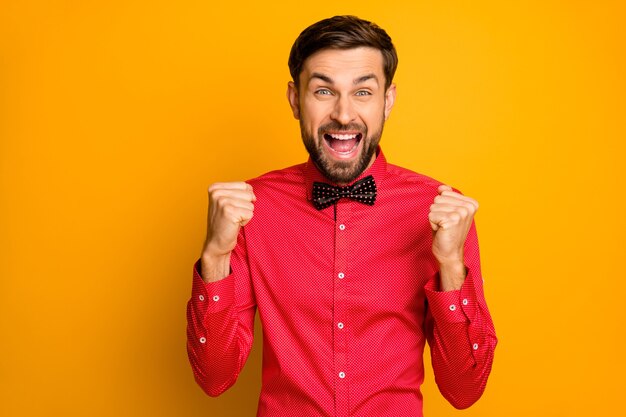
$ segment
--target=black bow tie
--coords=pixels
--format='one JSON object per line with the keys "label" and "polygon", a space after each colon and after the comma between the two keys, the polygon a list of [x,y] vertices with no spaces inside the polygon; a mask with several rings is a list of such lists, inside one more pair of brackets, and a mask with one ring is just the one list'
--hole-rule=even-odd
{"label": "black bow tie", "polygon": [[376,194],[377,188],[373,176],[370,175],[349,186],[340,187],[331,185],[326,183],[318,182],[313,182],[313,203],[316,209],[320,210],[330,206],[342,198],[349,198],[368,205],[373,205],[376,199]]}

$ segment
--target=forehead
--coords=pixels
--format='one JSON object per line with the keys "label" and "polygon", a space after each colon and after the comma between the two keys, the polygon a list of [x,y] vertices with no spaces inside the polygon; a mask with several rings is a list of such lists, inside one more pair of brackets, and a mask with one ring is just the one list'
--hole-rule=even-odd
{"label": "forehead", "polygon": [[304,63],[301,75],[301,80],[307,82],[312,73],[321,73],[339,81],[342,78],[352,79],[366,74],[375,74],[380,80],[384,80],[383,61],[382,53],[377,49],[369,47],[360,47],[348,49],[325,49],[318,51],[306,59]]}

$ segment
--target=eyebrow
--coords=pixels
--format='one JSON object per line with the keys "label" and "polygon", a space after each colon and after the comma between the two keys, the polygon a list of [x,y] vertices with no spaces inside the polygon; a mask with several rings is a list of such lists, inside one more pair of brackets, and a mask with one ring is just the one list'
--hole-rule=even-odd
{"label": "eyebrow", "polygon": [[374,79],[378,85],[378,79],[376,75],[372,73],[360,77],[354,80],[355,81],[352,83],[356,85],[368,81],[366,80]]}
{"label": "eyebrow", "polygon": [[325,75],[320,73],[315,72],[313,73],[312,73],[309,79],[309,83],[314,79],[319,79],[327,83],[332,84],[333,84],[333,82],[331,78]]}
{"label": "eyebrow", "polygon": [[[327,83],[332,84],[334,83],[332,79],[328,76],[324,74],[315,72],[311,74],[309,81],[310,83],[314,79],[319,79]],[[358,85],[371,79],[374,79],[378,83],[378,79],[375,74],[371,73],[371,74],[364,75],[355,79],[353,82],[354,85]]]}

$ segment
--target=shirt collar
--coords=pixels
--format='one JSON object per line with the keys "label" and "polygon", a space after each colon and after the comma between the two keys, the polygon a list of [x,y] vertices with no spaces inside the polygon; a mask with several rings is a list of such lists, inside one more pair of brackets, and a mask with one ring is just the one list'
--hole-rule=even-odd
{"label": "shirt collar", "polygon": [[[376,152],[376,157],[374,163],[362,173],[351,183],[349,185],[369,175],[373,176],[377,185],[381,184],[387,169],[387,161],[379,145]],[[312,188],[314,182],[322,182],[331,183],[319,170],[310,157],[305,165],[305,176],[307,199],[312,201]]]}

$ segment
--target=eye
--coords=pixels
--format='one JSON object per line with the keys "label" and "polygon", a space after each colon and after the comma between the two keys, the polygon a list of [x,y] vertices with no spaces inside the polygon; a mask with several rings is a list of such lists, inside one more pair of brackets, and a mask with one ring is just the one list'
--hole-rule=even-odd
{"label": "eye", "polygon": [[366,96],[371,95],[371,92],[370,92],[366,90],[360,90],[356,92],[357,97],[358,96]]}
{"label": "eye", "polygon": [[315,93],[319,95],[330,95],[332,94],[330,90],[326,89],[317,89]]}

